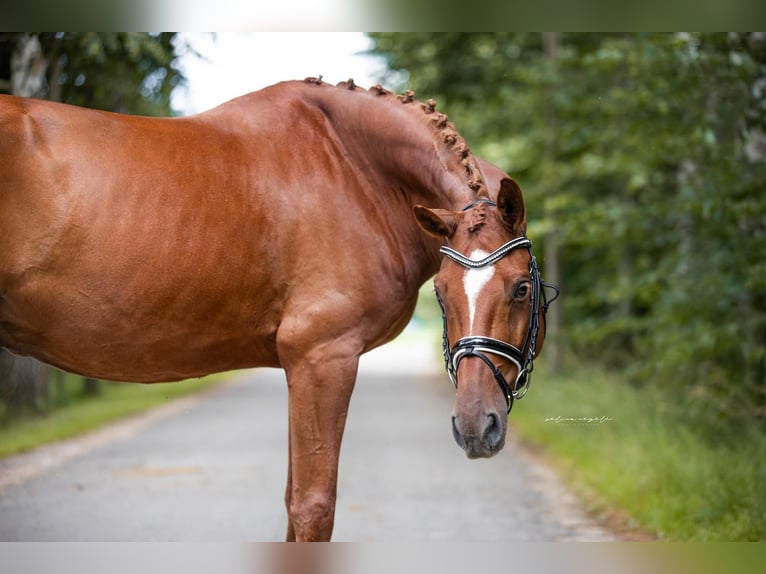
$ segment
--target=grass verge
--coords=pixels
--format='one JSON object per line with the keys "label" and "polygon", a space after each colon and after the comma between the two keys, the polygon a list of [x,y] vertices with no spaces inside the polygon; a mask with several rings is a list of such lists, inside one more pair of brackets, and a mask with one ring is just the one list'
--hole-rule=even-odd
{"label": "grass verge", "polygon": [[559,467],[564,476],[595,513],[612,520],[618,515],[620,526],[639,529],[658,537],[678,541],[746,541],[766,539],[766,437],[754,430],[712,442],[676,414],[682,405],[670,404],[671,399],[657,388],[636,389],[606,373],[581,369],[558,376],[550,376],[542,363],[536,371],[532,390],[525,399],[514,406],[509,421],[524,443],[540,450]]}
{"label": "grass verge", "polygon": [[44,416],[23,419],[0,427],[0,458],[27,451],[44,444],[73,437],[95,429],[106,423],[125,417],[137,414],[180,397],[199,392],[223,381],[223,377],[217,375],[209,377],[173,383],[160,383],[148,385],[122,383],[102,382],[101,391],[97,396],[81,398],[56,409]]}

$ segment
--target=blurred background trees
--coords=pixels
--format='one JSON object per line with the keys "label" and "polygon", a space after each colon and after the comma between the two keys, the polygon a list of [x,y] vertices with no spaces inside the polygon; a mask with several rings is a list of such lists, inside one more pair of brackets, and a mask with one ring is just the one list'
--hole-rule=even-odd
{"label": "blurred background trees", "polygon": [[689,34],[376,33],[374,52],[388,58],[391,82],[436,99],[468,140],[475,153],[501,166],[518,180],[527,197],[531,237],[547,278],[562,283],[561,316],[552,324],[555,368],[562,369],[562,353],[624,372],[634,385],[659,384],[684,414],[708,422],[713,430],[723,423],[734,429],[766,420],[766,33]]}
{"label": "blurred background trees", "polygon": [[173,89],[184,81],[175,64],[176,56],[180,46],[175,33],[60,33],[0,33],[0,92],[46,99],[117,112],[162,116],[171,115],[170,96]]}
{"label": "blurred background trees", "polygon": [[[47,99],[94,108],[133,114],[166,116],[171,115],[170,94],[184,79],[175,64],[177,51],[183,47],[174,33],[16,33],[0,32],[0,93]],[[0,348],[0,418],[17,415],[23,412],[46,410],[52,402],[63,400],[63,381],[59,373],[54,377],[58,384],[51,387],[52,371],[33,359],[15,357]],[[86,394],[98,394],[99,382],[85,377],[79,391]]]}

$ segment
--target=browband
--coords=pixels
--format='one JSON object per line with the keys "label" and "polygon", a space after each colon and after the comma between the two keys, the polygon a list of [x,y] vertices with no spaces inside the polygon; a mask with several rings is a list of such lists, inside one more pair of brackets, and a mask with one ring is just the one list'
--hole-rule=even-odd
{"label": "browband", "polygon": [[476,269],[491,265],[501,259],[514,249],[521,247],[531,248],[532,243],[527,237],[523,236],[514,239],[508,242],[497,249],[486,257],[478,261],[470,259],[450,247],[444,246],[440,247],[440,253],[459,264],[467,268]]}

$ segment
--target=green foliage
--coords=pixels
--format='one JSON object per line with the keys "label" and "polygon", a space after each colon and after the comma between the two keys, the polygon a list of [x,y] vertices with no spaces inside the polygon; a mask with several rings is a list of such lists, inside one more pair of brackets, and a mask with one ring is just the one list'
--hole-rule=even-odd
{"label": "green foliage", "polygon": [[[40,60],[35,65],[45,73],[44,87],[35,96],[88,107],[132,114],[164,116],[171,115],[170,96],[173,89],[184,81],[184,77],[175,66],[176,52],[183,48],[176,33],[98,32],[36,33],[42,52]],[[29,36],[21,33],[2,33],[0,37],[0,77],[10,72],[9,62],[22,37]]]}
{"label": "green foliage", "polygon": [[61,62],[61,73],[51,81],[61,84],[62,100],[79,105],[142,115],[170,115],[170,93],[183,80],[183,76],[174,68],[175,52],[173,33],[159,33],[155,34],[128,32],[115,33],[87,33],[45,35],[42,42],[52,54],[56,54]]}
{"label": "green foliage", "polygon": [[475,153],[501,166],[518,180],[525,192],[530,218],[529,233],[546,268],[543,237],[555,229],[560,247],[566,342],[579,356],[624,371],[635,385],[656,381],[714,431],[721,424],[742,429],[766,421],[766,125],[766,34],[648,34],[382,33],[371,35],[393,71],[389,79],[437,101],[471,143]]}

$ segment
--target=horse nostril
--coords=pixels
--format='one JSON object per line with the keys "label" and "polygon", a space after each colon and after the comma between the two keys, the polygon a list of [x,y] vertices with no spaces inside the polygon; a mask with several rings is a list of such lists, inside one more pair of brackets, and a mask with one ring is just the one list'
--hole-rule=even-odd
{"label": "horse nostril", "polygon": [[465,448],[466,445],[465,440],[460,432],[457,427],[456,417],[453,414],[452,419],[452,431],[454,439],[460,448]]}
{"label": "horse nostril", "polygon": [[502,430],[499,418],[496,413],[491,413],[487,415],[487,420],[483,435],[484,437],[485,443],[488,447],[492,448],[496,446],[502,437]]}

